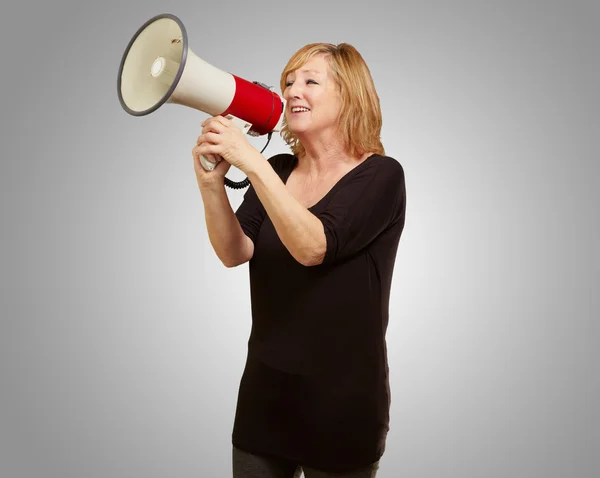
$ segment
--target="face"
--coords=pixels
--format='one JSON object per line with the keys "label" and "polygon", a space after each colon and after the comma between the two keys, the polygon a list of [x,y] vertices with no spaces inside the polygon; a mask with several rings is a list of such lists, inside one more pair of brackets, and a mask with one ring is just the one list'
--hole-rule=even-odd
{"label": "face", "polygon": [[[285,113],[289,130],[300,137],[315,131],[321,134],[325,132],[335,132],[337,125],[337,118],[341,105],[338,88],[330,74],[330,69],[323,53],[315,56],[298,69],[288,74],[286,80],[286,84],[283,96],[286,102],[286,108]],[[303,110],[297,112],[294,108],[298,106],[306,107],[309,111]]]}

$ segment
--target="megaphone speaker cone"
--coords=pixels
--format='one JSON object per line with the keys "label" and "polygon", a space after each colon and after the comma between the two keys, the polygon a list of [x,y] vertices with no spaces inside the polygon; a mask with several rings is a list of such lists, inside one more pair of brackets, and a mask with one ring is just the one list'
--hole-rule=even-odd
{"label": "megaphone speaker cone", "polygon": [[161,14],[152,18],[141,26],[130,41],[122,57],[118,74],[118,97],[123,108],[130,114],[136,116],[146,115],[154,111],[168,101],[175,90],[183,74],[188,54],[188,44],[187,33],[181,20],[172,14]]}

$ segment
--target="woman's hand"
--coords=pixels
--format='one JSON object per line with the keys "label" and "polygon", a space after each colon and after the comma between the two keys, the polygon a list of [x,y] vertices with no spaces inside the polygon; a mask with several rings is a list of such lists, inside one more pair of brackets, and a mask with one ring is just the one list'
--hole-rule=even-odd
{"label": "woman's hand", "polygon": [[246,134],[236,125],[230,120],[219,115],[209,118],[202,123],[202,133],[198,138],[196,152],[203,155],[215,155],[221,158],[226,162],[245,172],[247,162],[252,156],[252,147],[246,138]]}
{"label": "woman's hand", "polygon": [[[219,186],[223,186],[224,182],[224,178],[231,166],[231,164],[223,160],[220,156],[212,154],[203,154],[200,147],[204,144],[198,136],[196,145],[192,150],[192,154],[194,162],[194,170],[196,175],[198,186],[201,188]],[[200,161],[200,156],[203,155],[207,160],[217,164],[212,171],[206,170]]]}

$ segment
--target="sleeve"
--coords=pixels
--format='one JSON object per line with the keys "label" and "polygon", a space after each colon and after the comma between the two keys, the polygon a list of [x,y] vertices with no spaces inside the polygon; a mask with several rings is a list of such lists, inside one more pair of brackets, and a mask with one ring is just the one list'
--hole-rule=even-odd
{"label": "sleeve", "polygon": [[242,229],[246,236],[250,238],[255,245],[256,239],[265,216],[266,212],[255,191],[251,183],[244,195],[242,202],[236,211],[235,214]]}
{"label": "sleeve", "polygon": [[[256,244],[256,239],[260,230],[263,221],[266,215],[266,211],[257,195],[255,189],[251,183],[243,197],[242,202],[236,211],[235,214],[242,229],[247,236]],[[280,160],[281,155],[276,155],[267,160],[276,172],[279,172]]]}
{"label": "sleeve", "polygon": [[326,240],[326,252],[321,265],[329,265],[347,258],[365,248],[384,231],[404,217],[406,196],[404,171],[399,162],[387,156],[385,161],[356,175],[352,180],[336,193],[323,212],[316,214],[323,224]]}

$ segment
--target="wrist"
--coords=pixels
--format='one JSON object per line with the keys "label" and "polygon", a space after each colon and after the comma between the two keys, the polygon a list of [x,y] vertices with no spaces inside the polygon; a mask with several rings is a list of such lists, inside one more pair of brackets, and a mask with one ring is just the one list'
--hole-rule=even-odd
{"label": "wrist", "polygon": [[203,181],[198,181],[198,186],[200,190],[201,194],[210,194],[216,192],[220,192],[225,187],[224,182],[224,178],[222,177],[212,179]]}
{"label": "wrist", "polygon": [[259,151],[254,148],[253,147],[248,156],[248,160],[243,171],[246,176],[250,179],[260,172],[260,171],[268,162],[265,158]]}

